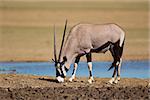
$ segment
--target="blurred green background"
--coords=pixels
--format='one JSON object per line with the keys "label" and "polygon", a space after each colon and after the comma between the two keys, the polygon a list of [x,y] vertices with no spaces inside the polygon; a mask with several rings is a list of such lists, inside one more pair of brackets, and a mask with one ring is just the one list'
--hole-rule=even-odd
{"label": "blurred green background", "polygon": [[[148,21],[149,23],[148,16],[149,13],[148,8],[148,0],[0,0],[0,61],[49,61],[53,56],[53,25],[56,24],[57,38],[57,48],[59,49],[63,30],[64,26],[65,20],[68,19],[67,33],[71,27],[79,23],[91,23],[96,24],[111,23],[115,23],[121,26],[126,32],[126,37],[125,48],[124,52],[123,59],[128,60],[141,60],[148,59],[148,45],[150,42],[148,38]],[[104,60],[111,60],[112,58],[109,52],[105,54],[93,54],[93,60],[97,61]]]}

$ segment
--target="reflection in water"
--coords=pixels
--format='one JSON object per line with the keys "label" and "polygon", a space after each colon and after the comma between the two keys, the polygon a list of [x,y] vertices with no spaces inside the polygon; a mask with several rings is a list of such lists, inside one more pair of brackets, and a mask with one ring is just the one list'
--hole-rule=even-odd
{"label": "reflection in water", "polygon": [[2,69],[2,71],[0,68],[0,73],[3,74],[7,73],[12,74],[16,74],[16,70],[15,69],[11,70],[6,70]]}
{"label": "reflection in water", "polygon": [[[0,73],[8,73],[27,74],[38,75],[55,76],[55,68],[53,63],[47,62],[0,62]],[[121,70],[121,77],[141,78],[150,78],[149,71],[150,73],[150,68],[148,60],[143,60],[145,61],[127,61],[123,62]],[[107,71],[111,64],[111,62],[93,62],[93,73],[94,77],[111,77],[113,70],[109,71]],[[89,76],[87,64],[86,62],[80,62],[77,71],[77,76],[82,77],[87,77]],[[71,64],[71,67],[68,73],[68,76],[72,76],[71,75],[73,69],[73,67]]]}

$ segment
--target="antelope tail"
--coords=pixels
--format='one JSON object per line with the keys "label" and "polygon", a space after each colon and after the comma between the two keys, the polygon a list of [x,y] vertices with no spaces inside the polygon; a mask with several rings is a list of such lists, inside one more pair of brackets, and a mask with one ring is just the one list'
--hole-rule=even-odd
{"label": "antelope tail", "polygon": [[109,71],[114,67],[112,63],[111,67],[106,71]]}
{"label": "antelope tail", "polygon": [[120,41],[119,46],[122,47],[125,39],[125,33],[123,32],[121,32]]}
{"label": "antelope tail", "polygon": [[[124,43],[125,39],[124,39],[121,45],[122,46],[118,48],[119,52],[119,56],[121,59],[122,53],[123,55],[123,51]],[[112,69],[114,66],[115,68],[115,63],[117,62],[114,61],[108,70],[108,71]],[[120,63],[120,62],[119,61],[119,63]]]}

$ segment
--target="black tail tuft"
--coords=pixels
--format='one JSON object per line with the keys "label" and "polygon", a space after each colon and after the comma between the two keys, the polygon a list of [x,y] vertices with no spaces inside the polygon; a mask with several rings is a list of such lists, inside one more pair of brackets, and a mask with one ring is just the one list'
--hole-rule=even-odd
{"label": "black tail tuft", "polygon": [[106,71],[110,71],[114,66],[112,64],[111,67]]}

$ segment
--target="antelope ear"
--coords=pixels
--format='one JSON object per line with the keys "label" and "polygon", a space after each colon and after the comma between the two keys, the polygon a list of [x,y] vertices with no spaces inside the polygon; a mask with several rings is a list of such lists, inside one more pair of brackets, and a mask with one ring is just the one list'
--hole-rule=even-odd
{"label": "antelope ear", "polygon": [[67,61],[67,57],[65,55],[63,58],[64,63],[65,62]]}

